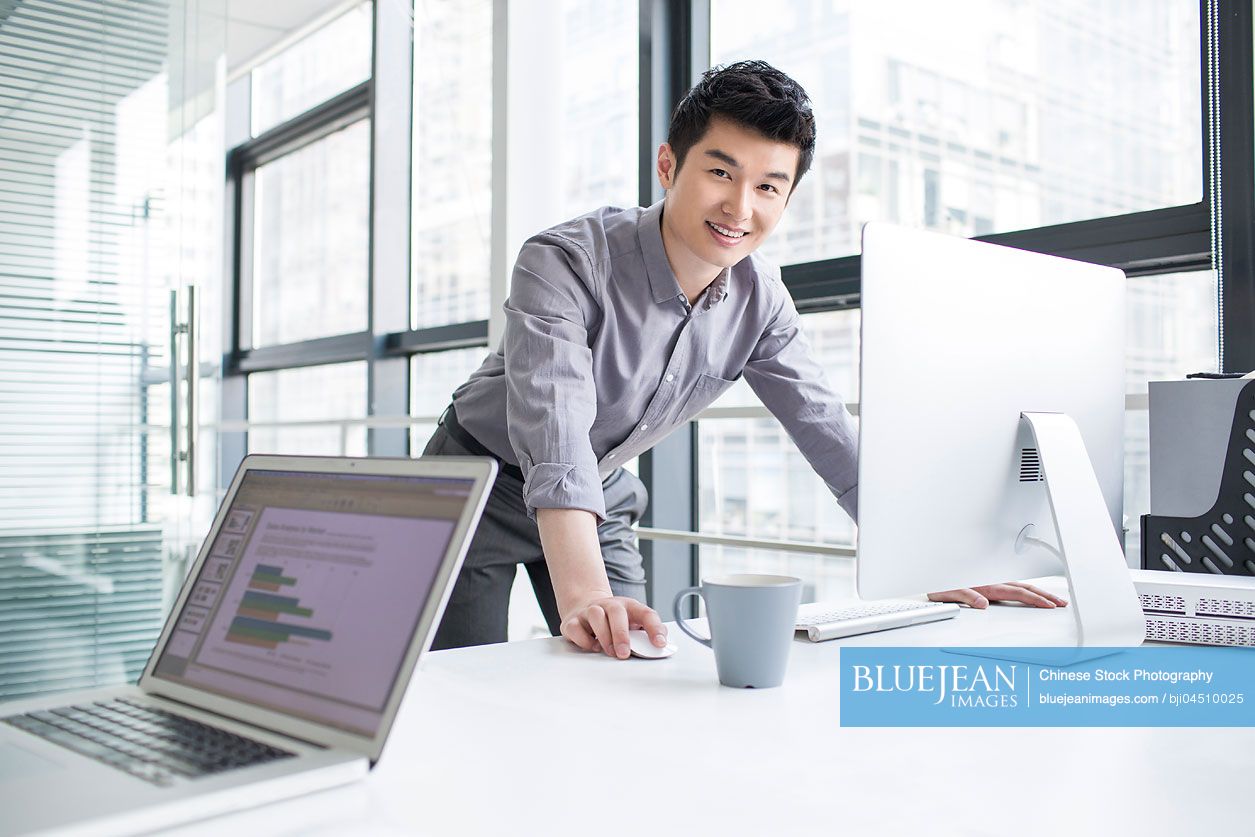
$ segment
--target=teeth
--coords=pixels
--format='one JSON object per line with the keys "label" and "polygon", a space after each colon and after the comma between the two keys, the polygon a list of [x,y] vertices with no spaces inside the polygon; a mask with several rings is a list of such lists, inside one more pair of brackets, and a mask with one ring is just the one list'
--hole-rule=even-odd
{"label": "teeth", "polygon": [[728,237],[735,238],[743,237],[746,233],[744,232],[737,232],[720,226],[711,222],[707,222],[711,227],[721,234]]}

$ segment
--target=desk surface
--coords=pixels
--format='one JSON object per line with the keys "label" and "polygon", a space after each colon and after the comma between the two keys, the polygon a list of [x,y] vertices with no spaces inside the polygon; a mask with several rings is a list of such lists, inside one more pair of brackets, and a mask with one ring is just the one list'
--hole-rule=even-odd
{"label": "desk surface", "polygon": [[965,609],[957,619],[835,642],[794,644],[785,685],[774,690],[736,690],[718,686],[711,652],[669,627],[680,651],[669,660],[616,660],[579,652],[560,639],[544,639],[429,654],[416,674],[380,763],[364,782],[176,830],[183,837],[227,834],[633,834],[899,834],[1161,834],[1246,833],[1254,816],[1248,783],[1255,757],[1255,729],[845,729],[838,727],[838,650],[841,645],[978,645],[981,639],[1026,630],[1048,632],[1064,643],[1072,634],[1071,613],[997,605],[985,612]]}

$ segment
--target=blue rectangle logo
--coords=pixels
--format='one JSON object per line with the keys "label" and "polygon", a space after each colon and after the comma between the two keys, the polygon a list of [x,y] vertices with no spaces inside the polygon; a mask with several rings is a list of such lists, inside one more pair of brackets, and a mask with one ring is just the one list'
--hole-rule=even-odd
{"label": "blue rectangle logo", "polygon": [[848,647],[840,651],[840,724],[851,727],[1255,727],[1255,650],[1243,648],[1193,647],[1091,648],[918,648]]}

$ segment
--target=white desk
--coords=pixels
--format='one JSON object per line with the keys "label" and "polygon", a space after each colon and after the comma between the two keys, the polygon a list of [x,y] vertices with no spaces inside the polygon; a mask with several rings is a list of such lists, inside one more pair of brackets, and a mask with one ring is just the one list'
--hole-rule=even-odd
{"label": "white desk", "polygon": [[717,685],[712,653],[670,628],[680,652],[669,660],[618,660],[581,653],[560,639],[545,639],[430,654],[415,677],[379,766],[361,783],[180,829],[179,835],[384,834],[502,835],[805,834],[1237,834],[1255,831],[1250,779],[1255,762],[1255,729],[843,729],[838,726],[838,650],[840,645],[974,645],[984,636],[1032,627],[1068,638],[1072,616],[1067,610],[1040,611],[1002,605],[983,612],[965,610],[957,619],[838,642],[794,644],[785,685],[774,690],[735,690]]}

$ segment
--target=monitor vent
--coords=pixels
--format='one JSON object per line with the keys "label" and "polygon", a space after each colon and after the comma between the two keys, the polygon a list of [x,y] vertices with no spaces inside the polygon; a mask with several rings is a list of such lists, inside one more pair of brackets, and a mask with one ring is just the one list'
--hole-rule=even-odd
{"label": "monitor vent", "polygon": [[1038,449],[1033,448],[1021,449],[1020,471],[1019,482],[1035,482],[1044,480]]}
{"label": "monitor vent", "polygon": [[1234,626],[1203,622],[1184,622],[1172,620],[1149,618],[1146,621],[1146,639],[1156,641],[1179,642],[1218,645],[1255,646],[1255,629],[1243,625]]}

